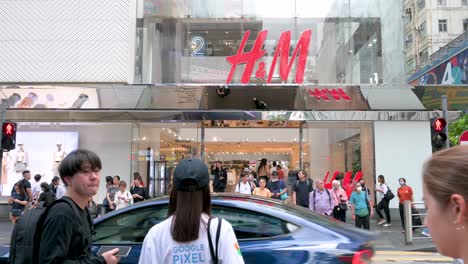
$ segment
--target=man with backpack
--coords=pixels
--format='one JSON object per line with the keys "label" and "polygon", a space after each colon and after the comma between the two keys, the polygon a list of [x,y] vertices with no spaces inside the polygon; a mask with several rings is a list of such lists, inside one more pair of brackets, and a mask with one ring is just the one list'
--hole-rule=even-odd
{"label": "man with backpack", "polygon": [[317,180],[317,189],[314,190],[310,196],[310,200],[309,207],[312,210],[317,212],[317,213],[329,216],[332,215],[333,207],[334,207],[334,203],[332,200],[332,198],[328,189],[324,188],[324,184],[323,180],[318,179],[320,180]]}
{"label": "man with backpack", "polygon": [[39,263],[60,263],[74,260],[78,263],[118,263],[120,258],[113,255],[118,254],[118,249],[111,250],[97,257],[91,256],[90,249],[92,242],[92,223],[90,215],[87,209],[89,198],[95,195],[98,191],[100,179],[100,171],[102,167],[100,158],[93,152],[86,150],[74,150],[63,159],[58,168],[61,179],[67,188],[66,194],[63,198],[66,202],[51,205],[51,207],[48,211],[42,229],[41,243],[39,249]]}
{"label": "man with backpack", "polygon": [[309,208],[309,200],[310,194],[313,190],[313,183],[311,179],[307,179],[304,171],[299,171],[297,175],[299,179],[295,182],[292,188],[292,202],[297,205]]}
{"label": "man with backpack", "polygon": [[43,264],[54,263],[118,263],[120,258],[114,255],[118,253],[118,248],[106,252],[99,256],[92,256],[90,251],[92,242],[92,223],[90,215],[86,207],[90,198],[98,192],[100,172],[102,167],[100,158],[93,152],[86,150],[74,150],[63,159],[58,168],[61,179],[67,187],[67,194],[60,199],[55,201],[46,208],[40,206],[29,211],[22,216],[13,230],[10,251],[10,263],[39,263]]}

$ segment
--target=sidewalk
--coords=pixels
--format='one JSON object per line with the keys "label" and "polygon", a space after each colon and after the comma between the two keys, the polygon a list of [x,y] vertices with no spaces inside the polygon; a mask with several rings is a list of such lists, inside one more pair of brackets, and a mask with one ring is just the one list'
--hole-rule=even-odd
{"label": "sidewalk", "polygon": [[[383,227],[377,225],[377,220],[373,218],[370,223],[370,228],[376,235],[376,241],[375,246],[376,250],[390,251],[414,251],[435,252],[436,250],[435,246],[431,239],[417,240],[413,240],[413,243],[410,245],[406,245],[405,239],[405,235],[402,231],[402,228],[400,219],[392,219],[392,227]],[[413,233],[413,237],[426,237],[421,234],[421,228],[417,228]],[[355,222],[351,219],[347,219],[348,223],[353,224]]]}

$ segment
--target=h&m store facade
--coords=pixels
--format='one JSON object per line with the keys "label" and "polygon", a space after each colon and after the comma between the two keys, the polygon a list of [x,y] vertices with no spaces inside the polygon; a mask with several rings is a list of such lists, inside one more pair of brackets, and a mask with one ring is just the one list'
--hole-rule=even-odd
{"label": "h&m store facade", "polygon": [[[305,169],[313,179],[323,178],[327,173],[362,171],[365,179],[374,186],[376,175],[384,174],[391,187],[396,188],[399,177],[405,177],[415,190],[415,200],[421,200],[422,195],[420,171],[423,161],[431,155],[429,120],[441,112],[427,111],[411,87],[405,84],[402,8],[396,1],[329,1],[325,5],[314,1],[258,1],[248,0],[226,1],[203,0],[183,1],[122,1],[110,3],[95,1],[50,12],[46,20],[27,29],[19,30],[18,24],[31,24],[43,15],[7,22],[10,36],[0,38],[8,68],[0,77],[2,95],[9,104],[4,116],[18,124],[17,142],[23,145],[22,151],[28,154],[27,168],[34,174],[40,173],[47,182],[54,176],[53,155],[59,142],[66,153],[78,147],[91,149],[99,154],[103,161],[102,175],[120,175],[123,180],[130,182],[133,171],[157,180],[150,185],[153,195],[165,194],[171,172],[180,159],[187,157],[203,158],[208,165],[219,159],[235,175],[245,166],[253,168],[260,157],[280,162],[290,170]],[[19,147],[3,156],[1,184],[3,196],[7,196],[11,187],[21,176],[18,166]],[[30,35],[34,33],[48,37],[36,50],[25,52],[21,48],[34,47],[38,40]],[[32,13],[51,8],[46,3],[37,3]],[[103,180],[96,201],[102,201],[105,193]],[[19,15],[29,7],[11,6]],[[8,46],[8,38],[17,38],[16,46]],[[230,178],[231,186],[237,180],[235,176]]]}

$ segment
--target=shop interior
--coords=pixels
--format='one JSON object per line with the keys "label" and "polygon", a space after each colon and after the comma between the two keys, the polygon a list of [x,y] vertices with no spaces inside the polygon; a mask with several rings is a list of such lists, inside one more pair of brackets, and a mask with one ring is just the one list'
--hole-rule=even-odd
{"label": "shop interior", "polygon": [[[4,153],[2,170],[1,185],[2,196],[8,196],[13,184],[19,180],[23,169],[31,170],[32,175],[41,174],[43,181],[50,182],[53,177],[57,175],[54,152],[62,151],[66,154],[77,148],[86,148],[94,151],[101,157],[103,165],[101,176],[118,175],[129,184],[135,171],[140,173],[153,196],[168,194],[171,188],[170,181],[173,170],[181,159],[192,157],[201,158],[211,167],[218,160],[228,171],[228,191],[233,191],[241,170],[245,168],[256,170],[259,160],[265,157],[271,165],[274,160],[282,166],[286,174],[303,168],[312,179],[324,178],[327,173],[332,174],[336,171],[343,172],[352,172],[363,171],[365,178],[373,179],[374,164],[373,159],[373,131],[371,122],[319,122],[247,120],[221,120],[213,121],[138,123],[119,123],[29,122],[18,122],[17,146],[14,150]],[[103,200],[105,192],[105,182],[101,181],[97,201]],[[21,155],[21,151],[27,152],[27,155]]]}

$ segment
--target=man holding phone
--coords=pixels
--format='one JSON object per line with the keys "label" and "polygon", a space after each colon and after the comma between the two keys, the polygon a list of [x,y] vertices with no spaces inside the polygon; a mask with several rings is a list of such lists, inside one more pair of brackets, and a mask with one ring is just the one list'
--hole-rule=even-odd
{"label": "man holding phone", "polygon": [[61,198],[66,201],[57,203],[50,208],[42,226],[38,263],[44,264],[53,263],[101,263],[114,264],[120,262],[120,257],[116,256],[119,252],[118,247],[103,253],[101,256],[92,256],[90,250],[92,242],[92,220],[86,207],[90,198],[97,193],[100,180],[101,160],[94,152],[78,149],[68,154],[61,162],[58,169],[61,178],[63,182],[67,187],[67,193]]}

